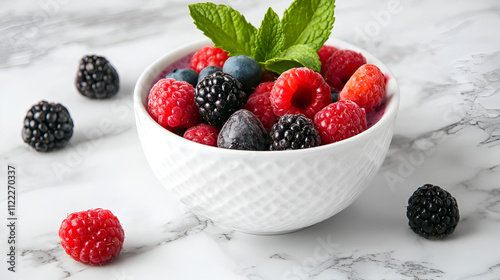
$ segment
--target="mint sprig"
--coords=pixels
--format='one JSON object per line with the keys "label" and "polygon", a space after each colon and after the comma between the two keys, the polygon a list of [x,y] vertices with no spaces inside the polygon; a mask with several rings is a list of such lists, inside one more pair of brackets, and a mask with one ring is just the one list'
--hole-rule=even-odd
{"label": "mint sprig", "polygon": [[237,11],[226,5],[216,5],[212,3],[200,3],[189,5],[190,14],[196,26],[213,42],[214,46],[222,48],[232,56],[237,55],[245,55],[254,58],[263,68],[280,74],[289,69],[297,67],[306,67],[319,71],[321,66],[317,52],[330,36],[334,21],[335,0],[295,0],[285,11],[282,20],[270,7],[267,11],[258,30],[251,24]]}
{"label": "mint sprig", "polygon": [[198,29],[202,31],[205,35],[211,39],[215,46],[223,49],[233,55],[247,55],[253,53],[255,46],[255,37],[257,30],[253,25],[246,21],[243,15],[229,6],[225,5],[218,5],[211,3],[199,3],[190,5],[189,6],[190,13]]}
{"label": "mint sprig", "polygon": [[284,44],[285,40],[284,34],[279,17],[270,7],[265,15],[260,27],[258,30],[256,40],[256,47],[253,56],[258,62],[264,62],[268,60],[276,57],[280,55],[283,49]]}
{"label": "mint sprig", "polygon": [[295,0],[284,13],[282,22],[283,30],[286,35],[285,48],[298,44],[306,44],[317,50],[319,50],[329,37],[335,20],[334,16],[335,0]]}
{"label": "mint sprig", "polygon": [[290,69],[304,66],[312,69],[319,72],[321,68],[321,64],[316,50],[309,45],[301,44],[296,44],[298,45],[293,45],[283,52],[276,58],[268,59],[264,64],[264,68],[277,73],[281,73]]}

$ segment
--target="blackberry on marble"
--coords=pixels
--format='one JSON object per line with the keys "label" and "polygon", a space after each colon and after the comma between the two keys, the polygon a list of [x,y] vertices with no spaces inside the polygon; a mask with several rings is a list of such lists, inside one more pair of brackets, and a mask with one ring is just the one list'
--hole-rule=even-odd
{"label": "blackberry on marble", "polygon": [[412,230],[419,235],[427,239],[441,239],[453,233],[460,219],[458,205],[456,200],[449,192],[439,187],[428,183],[417,189],[408,200],[407,217],[409,221],[409,225]]}
{"label": "blackberry on marble", "polygon": [[49,152],[55,149],[65,146],[72,136],[74,124],[67,108],[58,103],[50,103],[46,101],[42,101],[35,105],[28,111],[24,121],[24,126],[22,132],[23,141],[31,146],[36,150],[40,152]]}
{"label": "blackberry on marble", "polygon": [[202,117],[203,121],[212,126],[222,126],[228,118],[236,111],[246,104],[247,99],[247,95],[242,89],[241,83],[233,76],[227,73],[221,72],[215,72],[214,74],[206,76],[197,84],[195,92],[195,102],[199,109],[200,115]]}
{"label": "blackberry on marble", "polygon": [[75,82],[77,90],[84,96],[94,99],[103,99],[108,98],[116,94],[119,89],[119,77],[117,72],[107,59],[101,56],[93,55],[87,55],[81,59]]}
{"label": "blackberry on marble", "polygon": [[312,120],[307,118],[301,114],[288,114],[281,117],[273,126],[270,133],[272,140],[270,147],[270,150],[287,150],[308,148],[318,146],[321,144],[321,139],[319,133],[314,128]]}

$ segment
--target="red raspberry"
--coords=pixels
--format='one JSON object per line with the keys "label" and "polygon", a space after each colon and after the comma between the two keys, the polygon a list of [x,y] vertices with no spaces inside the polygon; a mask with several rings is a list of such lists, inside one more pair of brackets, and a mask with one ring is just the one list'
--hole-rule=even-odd
{"label": "red raspberry", "polygon": [[183,128],[190,127],[199,123],[199,110],[194,101],[194,87],[188,83],[183,81],[177,81],[170,78],[168,79],[161,79],[151,88],[148,98],[148,111],[152,118],[162,126],[169,130],[172,130],[176,128]]}
{"label": "red raspberry", "polygon": [[302,114],[312,119],[317,112],[332,102],[330,89],[328,85],[320,74],[306,67],[293,68],[282,73],[276,81],[271,93],[270,97],[274,113],[278,116],[282,116],[286,114]]}
{"label": "red raspberry", "polygon": [[105,209],[97,208],[70,214],[62,222],[59,231],[60,242],[67,254],[71,256],[74,260],[91,265],[103,265],[109,262],[118,256],[122,248],[124,240],[124,231],[117,217],[113,215],[111,211]]}
{"label": "red raspberry", "polygon": [[217,147],[217,140],[219,129],[214,127],[207,124],[201,123],[197,125],[189,128],[185,132],[183,136],[185,138],[192,141],[206,145]]}
{"label": "red raspberry", "polygon": [[327,61],[325,67],[321,70],[324,70],[323,74],[326,81],[332,88],[334,90],[340,92],[345,84],[351,76],[361,65],[366,64],[366,60],[362,54],[355,52],[351,50],[339,50],[334,52],[331,56]]}
{"label": "red raspberry", "polygon": [[339,141],[353,136],[367,129],[367,123],[365,110],[361,108],[354,102],[347,100],[342,100],[331,104],[324,108],[315,115],[314,120],[314,127],[320,133],[322,144],[327,144]]}
{"label": "red raspberry", "polygon": [[326,68],[326,64],[328,60],[334,52],[338,50],[337,48],[329,45],[323,45],[318,51],[319,59],[321,63],[321,74],[324,75],[324,68]]}
{"label": "red raspberry", "polygon": [[275,82],[266,82],[258,85],[255,90],[250,96],[246,104],[243,108],[253,113],[261,122],[266,129],[270,131],[272,126],[278,121],[278,117],[274,114],[272,105],[270,99],[270,95]]}
{"label": "red raspberry", "polygon": [[261,78],[260,83],[269,82],[273,82],[277,79],[279,75],[277,73],[264,69],[263,69]]}
{"label": "red raspberry", "polygon": [[385,90],[386,86],[385,77],[381,70],[376,66],[371,64],[367,64],[360,67],[351,77],[339,94],[339,99],[353,101],[361,107],[365,109],[366,113],[369,113],[375,109],[380,105],[385,94]]}
{"label": "red raspberry", "polygon": [[192,58],[190,62],[190,68],[194,69],[198,73],[207,66],[213,65],[222,68],[224,63],[228,58],[228,52],[226,52],[220,48],[211,46],[207,46],[202,48],[195,53]]}

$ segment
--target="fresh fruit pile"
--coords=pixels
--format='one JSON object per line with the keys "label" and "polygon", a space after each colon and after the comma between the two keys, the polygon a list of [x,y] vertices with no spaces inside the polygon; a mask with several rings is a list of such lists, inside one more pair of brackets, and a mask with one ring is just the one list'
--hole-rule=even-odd
{"label": "fresh fruit pile", "polygon": [[[250,57],[233,56],[229,58],[220,68],[209,63],[199,73],[209,73],[200,78],[192,75],[197,71],[187,68],[175,69],[153,86],[148,97],[148,110],[153,119],[165,128],[184,136],[184,138],[207,145],[233,149],[254,150],[281,150],[311,147],[332,143],[351,137],[367,129],[366,113],[379,109],[385,94],[385,76],[377,66],[369,64],[363,64],[354,71],[338,93],[320,73],[306,67],[292,68],[280,74],[275,81],[256,83],[252,82],[262,77],[262,69],[257,67],[225,66],[233,57],[236,63],[259,65]],[[277,132],[270,129],[284,116],[298,118],[309,123],[313,134],[320,136],[316,141],[299,144],[287,134],[286,139],[272,143],[270,139]],[[198,140],[205,137],[197,131],[207,131],[209,136],[218,140]],[[257,137],[262,130],[268,133],[268,137]],[[233,69],[246,69],[234,74]],[[198,80],[196,86],[191,85],[193,80]],[[195,137],[192,131],[196,131],[200,135]],[[328,60],[333,63],[338,63],[333,58]],[[212,62],[221,65],[216,60]]]}
{"label": "fresh fruit pile", "polygon": [[[198,53],[208,51],[213,52],[212,47],[200,49],[193,57],[198,61],[190,65],[208,65],[200,71],[200,76],[195,76],[196,70],[188,68],[175,69],[153,86],[148,97],[148,112],[163,127],[196,142],[221,147],[235,149],[268,150],[280,150],[312,147],[336,142],[353,136],[367,129],[366,114],[380,109],[385,92],[386,81],[384,75],[377,66],[370,64],[357,65],[359,61],[367,61],[361,54],[355,53],[360,59],[342,61],[342,63],[352,63],[356,65],[342,65],[342,71],[329,71],[329,76],[338,81],[346,80],[341,88],[331,86],[321,73],[306,67],[297,67],[284,71],[273,81],[262,80],[262,70],[256,60],[247,56],[233,56],[223,62]],[[312,133],[320,136],[318,140],[300,144],[288,136],[285,140],[279,140],[273,144],[270,140],[276,132],[270,129],[284,116],[302,119],[310,124]],[[198,131],[210,129],[210,138],[219,138],[219,141],[204,141],[194,140],[204,136],[193,137],[183,132],[187,128],[191,131]],[[346,51],[326,45],[321,49],[334,49],[326,63],[326,68],[330,69],[330,64],[341,65],[337,58],[346,58],[338,53]],[[263,130],[269,133],[267,137],[257,137],[254,132]],[[241,145],[242,142],[258,142],[251,145]],[[345,69],[350,69],[351,74],[346,74]],[[193,80],[197,81],[196,86],[191,85]],[[238,111],[238,116],[231,117]],[[241,114],[241,110],[248,111]],[[230,125],[226,124],[231,119]]]}
{"label": "fresh fruit pile", "polygon": [[386,87],[385,76],[377,66],[367,63],[366,58],[358,52],[324,44],[330,35],[334,20],[334,0],[311,1],[295,0],[284,13],[282,19],[269,7],[259,28],[252,26],[240,13],[229,6],[204,3],[189,5],[190,12],[195,24],[215,45],[200,48],[190,59],[189,65],[172,71],[154,85],[148,97],[148,112],[163,127],[195,142],[224,148],[250,150],[280,150],[308,148],[336,142],[353,136],[367,129],[366,114],[381,109]]}

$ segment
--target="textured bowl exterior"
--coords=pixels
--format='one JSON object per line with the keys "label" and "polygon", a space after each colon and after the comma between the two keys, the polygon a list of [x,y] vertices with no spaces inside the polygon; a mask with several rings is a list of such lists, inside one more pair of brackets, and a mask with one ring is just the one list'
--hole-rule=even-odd
{"label": "textured bowl exterior", "polygon": [[211,147],[192,142],[170,132],[160,126],[150,117],[145,108],[146,100],[149,90],[163,69],[181,57],[209,44],[208,40],[200,41],[170,52],[153,63],[138,80],[134,94],[134,107],[138,132],[145,155],[154,173],[165,188],[169,190],[194,213],[208,218],[217,223],[239,231],[257,234],[276,234],[298,230],[322,221],[336,214],[351,204],[366,188],[383,163],[391,141],[399,103],[399,90],[395,80],[388,68],[367,52],[339,40],[331,39],[326,43],[342,48],[349,48],[363,53],[369,63],[376,64],[389,76],[386,111],[381,119],[365,132],[337,143],[307,149],[290,151],[241,151]]}

